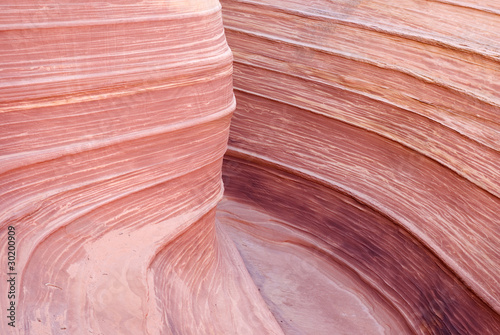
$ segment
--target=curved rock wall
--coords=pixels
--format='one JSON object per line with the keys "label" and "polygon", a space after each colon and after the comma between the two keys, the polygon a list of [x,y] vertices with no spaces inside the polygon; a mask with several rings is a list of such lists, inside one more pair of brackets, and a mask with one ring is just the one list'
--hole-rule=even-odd
{"label": "curved rock wall", "polygon": [[0,332],[10,334],[500,334],[500,194],[499,55],[500,7],[493,1],[399,1],[395,4],[368,0],[316,1],[270,0],[247,1],[223,0],[223,17],[229,44],[234,53],[234,86],[238,105],[233,120],[232,57],[224,35],[220,4],[212,0],[82,2],[18,0],[1,3],[0,94],[0,212],[2,273],[6,270],[8,230],[15,231],[16,257],[13,270],[15,298],[0,293],[0,306],[15,304],[15,327],[8,326],[10,312],[2,306]]}
{"label": "curved rock wall", "polygon": [[[1,84],[0,194],[2,282],[6,282],[7,252],[7,226],[15,229],[16,247],[14,298],[7,298],[7,287],[2,284],[0,334],[280,334],[280,329],[264,303],[233,246],[225,234],[215,228],[214,208],[222,196],[221,165],[227,142],[230,120],[235,104],[232,88],[232,56],[225,39],[221,18],[220,4],[216,1],[53,1],[2,1],[0,52]],[[6,307],[15,302],[15,327],[7,325]]]}
{"label": "curved rock wall", "polygon": [[[367,1],[222,0],[227,40],[234,54],[234,86],[238,104],[232,123],[224,170],[227,199],[222,203],[219,216],[235,242],[269,306],[287,334],[379,333],[456,334],[497,334],[500,330],[500,153],[499,38],[500,26],[498,5],[493,1]],[[301,262],[292,262],[280,272],[271,270],[286,261],[285,253],[296,255]],[[322,272],[326,279],[311,278],[301,268]],[[258,257],[257,248],[281,259],[273,263],[269,257]]]}

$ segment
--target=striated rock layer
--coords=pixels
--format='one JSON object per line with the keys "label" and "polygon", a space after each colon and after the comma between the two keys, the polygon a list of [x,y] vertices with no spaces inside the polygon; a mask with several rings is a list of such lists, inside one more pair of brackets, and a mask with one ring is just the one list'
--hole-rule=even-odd
{"label": "striated rock layer", "polygon": [[[2,2],[0,64],[0,208],[2,283],[15,276],[14,299],[4,290],[0,295],[1,334],[500,334],[500,132],[499,59],[500,7],[493,1],[374,1],[222,0],[222,8],[216,0],[137,1],[129,0],[98,2],[18,0]],[[8,231],[15,230],[15,275],[6,275]],[[15,327],[10,326],[6,306],[15,305]]]}
{"label": "striated rock layer", "polygon": [[238,104],[232,123],[223,173],[227,193],[217,215],[235,242],[262,295],[285,332],[292,334],[500,334],[500,86],[500,10],[495,1],[376,1],[222,0],[223,16],[228,42],[234,54],[234,87]]}
{"label": "striated rock layer", "polygon": [[[225,40],[219,3],[215,1],[66,1],[2,1],[0,63],[1,72],[0,207],[2,281],[0,334],[283,334],[252,281],[236,249],[225,233],[215,226],[215,208],[222,196],[221,165],[227,142],[230,118],[235,106],[232,84],[232,55]],[[15,281],[15,298],[7,298],[7,227],[14,227],[16,240]],[[6,307],[15,302],[15,327],[7,325]]]}

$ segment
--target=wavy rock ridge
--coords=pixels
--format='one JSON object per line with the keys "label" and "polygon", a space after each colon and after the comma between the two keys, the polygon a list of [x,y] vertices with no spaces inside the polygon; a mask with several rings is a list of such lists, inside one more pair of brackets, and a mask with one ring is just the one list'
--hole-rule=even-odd
{"label": "wavy rock ridge", "polygon": [[[148,1],[76,2],[14,1],[2,4],[1,91],[1,169],[0,184],[2,241],[6,241],[8,225],[15,228],[17,241],[16,278],[16,328],[7,325],[5,311],[10,302],[2,283],[0,334],[181,334],[282,333],[258,292],[232,243],[215,225],[215,208],[222,196],[221,164],[227,143],[230,119],[235,106],[232,84],[232,55],[225,40],[219,2],[209,1]],[[2,246],[0,253],[3,273],[8,251]]]}
{"label": "wavy rock ridge", "polygon": [[[500,330],[500,222],[499,89],[499,11],[495,2],[449,1],[404,1],[392,4],[382,1],[363,1],[226,0],[222,2],[227,40],[234,54],[234,86],[238,104],[232,123],[224,169],[226,198],[219,216],[230,231],[262,294],[287,334],[393,333],[440,334],[497,334]],[[266,250],[268,257],[259,256],[258,249]],[[312,277],[311,271],[323,273]],[[288,260],[290,267],[280,266]]]}
{"label": "wavy rock ridge", "polygon": [[[0,93],[0,224],[3,247],[9,225],[16,230],[16,328],[8,326],[2,306],[1,334],[500,334],[499,111],[498,79],[500,7],[493,1],[369,1],[222,0],[222,7],[214,0],[76,2],[19,0],[1,3]],[[0,258],[4,268],[8,250],[0,247]],[[4,291],[0,295],[0,306],[11,303]]]}

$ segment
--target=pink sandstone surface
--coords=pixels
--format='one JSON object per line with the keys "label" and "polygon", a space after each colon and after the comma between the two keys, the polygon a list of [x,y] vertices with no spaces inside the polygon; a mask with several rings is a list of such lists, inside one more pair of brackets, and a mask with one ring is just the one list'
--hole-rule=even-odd
{"label": "pink sandstone surface", "polygon": [[[404,334],[496,334],[500,332],[500,154],[500,103],[499,88],[500,30],[499,7],[494,1],[473,2],[459,1],[364,1],[222,0],[227,40],[234,54],[234,85],[237,102],[224,167],[225,199],[221,206],[220,219],[229,230],[263,295],[286,333],[297,334]],[[292,255],[301,260],[288,267],[280,265]],[[259,256],[258,245],[276,258]],[[312,268],[330,278],[311,276]],[[358,300],[363,306],[347,312]],[[254,248],[246,248],[250,240]]]}
{"label": "pink sandstone surface", "polygon": [[[500,64],[500,7],[494,0],[404,0],[391,3],[373,0],[221,0],[76,1],[7,0],[0,3],[0,132],[0,186],[1,334],[473,334],[500,334]],[[8,226],[16,229],[16,327],[8,326],[7,247]]]}

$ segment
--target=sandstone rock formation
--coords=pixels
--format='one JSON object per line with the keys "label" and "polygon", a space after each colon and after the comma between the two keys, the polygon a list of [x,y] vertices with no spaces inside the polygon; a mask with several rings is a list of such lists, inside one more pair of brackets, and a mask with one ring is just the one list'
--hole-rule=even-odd
{"label": "sandstone rock formation", "polygon": [[227,200],[220,205],[220,219],[228,228],[263,295],[287,334],[370,334],[378,333],[457,334],[496,334],[500,332],[500,123],[499,67],[500,53],[500,9],[495,1],[374,1],[222,0],[227,40],[234,54],[234,83],[237,105],[233,119],[224,169]]}
{"label": "sandstone rock formation", "polygon": [[[89,1],[17,1],[2,2],[1,91],[1,239],[2,281],[0,334],[281,334],[281,330],[254,285],[232,242],[214,224],[215,207],[222,197],[221,165],[226,146],[230,120],[235,104],[232,88],[232,56],[224,35],[219,2],[215,1],[111,1],[106,3]],[[16,231],[15,299],[7,298],[7,229],[10,225]],[[16,305],[15,328],[7,325],[6,308],[12,300]]]}
{"label": "sandstone rock formation", "polygon": [[[74,1],[9,0],[1,3],[0,93],[0,207],[2,283],[15,276],[15,299],[7,296],[8,286],[2,286],[0,334],[500,334],[500,184],[499,7],[493,0],[374,1],[222,0],[222,8],[216,0]],[[8,226],[15,230],[15,275],[6,275]],[[15,327],[9,326],[6,307],[15,302]]]}

